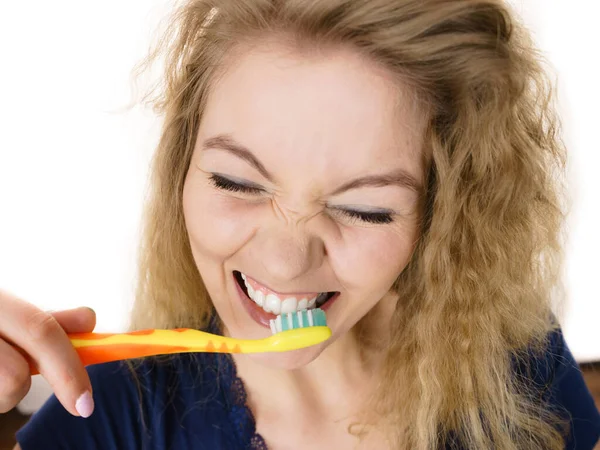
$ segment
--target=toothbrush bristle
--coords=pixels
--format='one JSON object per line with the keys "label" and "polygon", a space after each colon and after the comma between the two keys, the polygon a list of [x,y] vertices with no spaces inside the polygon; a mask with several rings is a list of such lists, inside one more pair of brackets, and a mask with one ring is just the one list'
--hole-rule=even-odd
{"label": "toothbrush bristle", "polygon": [[270,321],[270,328],[273,334],[293,329],[317,326],[326,326],[326,317],[324,311],[318,308],[308,310],[298,311],[295,313],[288,313],[279,315]]}

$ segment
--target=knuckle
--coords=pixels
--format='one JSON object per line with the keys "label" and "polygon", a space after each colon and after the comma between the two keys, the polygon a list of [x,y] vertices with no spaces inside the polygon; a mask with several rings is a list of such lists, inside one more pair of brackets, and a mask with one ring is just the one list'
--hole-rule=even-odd
{"label": "knuckle", "polygon": [[9,366],[0,366],[0,412],[6,412],[14,407],[25,395],[29,389],[31,381],[29,371],[26,364],[17,364]]}
{"label": "knuckle", "polygon": [[71,367],[67,367],[60,371],[57,377],[58,383],[64,388],[69,389],[73,386],[79,385],[75,369]]}
{"label": "knuckle", "polygon": [[10,401],[0,398],[0,414],[3,414],[8,412],[14,407]]}
{"label": "knuckle", "polygon": [[60,326],[54,317],[42,311],[39,311],[32,314],[27,320],[25,329],[29,338],[35,342],[45,341],[52,337],[57,335],[60,331]]}

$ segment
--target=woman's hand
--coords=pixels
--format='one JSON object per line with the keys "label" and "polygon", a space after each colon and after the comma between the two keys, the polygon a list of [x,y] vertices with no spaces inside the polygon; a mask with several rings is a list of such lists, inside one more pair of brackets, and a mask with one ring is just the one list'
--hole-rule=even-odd
{"label": "woman's hand", "polygon": [[96,319],[94,311],[85,307],[49,313],[45,312],[5,291],[0,291],[0,413],[6,412],[16,406],[29,390],[31,385],[30,362],[37,366],[41,375],[49,382],[58,400],[70,413],[76,416],[88,417],[93,411],[92,389],[88,375],[75,350],[68,338],[66,333],[79,332],[90,332],[94,330]]}

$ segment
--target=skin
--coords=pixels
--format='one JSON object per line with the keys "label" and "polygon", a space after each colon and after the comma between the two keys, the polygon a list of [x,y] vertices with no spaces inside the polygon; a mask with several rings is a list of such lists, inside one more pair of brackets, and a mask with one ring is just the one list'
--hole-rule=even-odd
{"label": "skin", "polygon": [[[340,291],[340,295],[328,311],[327,320],[334,336],[321,345],[285,354],[253,355],[234,355],[239,375],[244,380],[259,432],[271,448],[348,448],[357,442],[346,431],[372,387],[372,369],[359,359],[358,342],[351,330],[370,310],[377,318],[377,331],[383,339],[396,298],[388,293],[393,283],[409,261],[418,238],[418,191],[398,184],[358,187],[336,194],[338,188],[360,177],[404,171],[423,186],[424,180],[421,145],[425,120],[403,89],[387,72],[349,50],[339,49],[301,54],[272,42],[239,51],[213,87],[202,120],[183,193],[184,212],[194,259],[229,336],[256,339],[270,335],[270,331],[256,323],[241,305],[231,271],[238,270],[279,292]],[[229,146],[206,141],[218,136],[249,150],[269,175],[270,180],[238,153],[221,147]],[[210,177],[216,173],[233,181],[260,189],[257,193],[232,192],[215,186]],[[347,209],[370,212],[391,211],[392,223],[370,223],[348,216]]]}

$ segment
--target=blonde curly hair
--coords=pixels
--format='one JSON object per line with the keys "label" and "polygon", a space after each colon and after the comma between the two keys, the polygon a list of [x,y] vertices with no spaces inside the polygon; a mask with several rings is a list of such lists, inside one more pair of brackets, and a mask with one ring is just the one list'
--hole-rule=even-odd
{"label": "blonde curly hair", "polygon": [[429,116],[425,138],[428,188],[424,203],[421,236],[411,261],[393,286],[399,298],[378,390],[364,422],[384,426],[394,448],[428,450],[448,444],[447,437],[453,435],[468,449],[563,449],[566,422],[547,408],[528,381],[515,376],[513,364],[544,353],[549,333],[558,328],[551,302],[561,300],[562,228],[565,212],[563,181],[566,154],[558,132],[559,122],[553,106],[553,88],[538,52],[508,6],[498,0],[186,0],[177,8],[158,44],[136,70],[141,75],[163,56],[165,60],[163,79],[143,97],[165,118],[153,165],[139,258],[139,277],[131,327],[206,327],[213,307],[192,256],[182,210],[182,191],[208,93],[225,55],[240,43],[277,35],[291,37],[291,46],[347,45],[384,67],[412,90]]}

